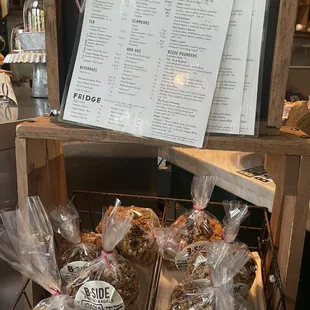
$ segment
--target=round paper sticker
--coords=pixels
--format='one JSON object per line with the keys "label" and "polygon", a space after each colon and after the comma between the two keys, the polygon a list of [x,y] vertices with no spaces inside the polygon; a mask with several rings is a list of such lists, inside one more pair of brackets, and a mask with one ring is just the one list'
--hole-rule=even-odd
{"label": "round paper sticker", "polygon": [[175,256],[175,264],[178,269],[182,268],[186,268],[187,266],[188,259],[194,254],[202,249],[208,247],[206,246],[211,246],[211,243],[207,241],[199,241],[189,245],[186,247],[180,252]]}
{"label": "round paper sticker", "polygon": [[87,309],[106,310],[125,310],[123,299],[113,286],[103,281],[89,281],[82,285],[79,289],[76,295],[75,300],[79,305]]}
{"label": "round paper sticker", "polygon": [[85,268],[87,262],[83,261],[77,261],[69,263],[63,267],[60,271],[60,273],[62,277],[65,281],[69,282],[76,273]]}
{"label": "round paper sticker", "polygon": [[234,292],[237,293],[243,297],[245,297],[249,292],[249,288],[247,284],[241,283],[238,283],[234,284]]}

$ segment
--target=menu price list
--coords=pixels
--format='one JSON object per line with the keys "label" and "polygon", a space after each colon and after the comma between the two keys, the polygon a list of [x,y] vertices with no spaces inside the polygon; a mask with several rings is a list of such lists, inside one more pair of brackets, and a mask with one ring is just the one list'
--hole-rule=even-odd
{"label": "menu price list", "polygon": [[[111,1],[97,0],[87,0],[80,39],[72,75],[64,98],[65,104],[63,119],[70,122],[125,132],[135,135],[148,137],[198,147],[203,145],[209,117],[211,115],[208,128],[216,132],[225,131],[229,133],[239,130],[241,113],[243,106],[242,96],[247,62],[247,53],[250,29],[244,30],[246,24],[250,25],[253,6],[253,0],[243,6],[241,0],[206,0],[199,2],[192,0],[137,0],[133,2],[122,0]],[[217,115],[223,118],[216,121]],[[225,126],[230,122],[232,126]],[[243,37],[245,42],[240,43]]]}

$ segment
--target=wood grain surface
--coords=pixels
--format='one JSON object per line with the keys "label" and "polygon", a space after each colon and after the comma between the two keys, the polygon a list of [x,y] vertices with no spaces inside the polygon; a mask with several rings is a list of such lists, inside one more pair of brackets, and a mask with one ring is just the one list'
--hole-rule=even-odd
{"label": "wood grain surface", "polygon": [[16,130],[16,126],[22,122],[23,121],[13,121],[15,122],[1,123],[0,126],[0,151],[10,149],[15,148],[15,142]]}
{"label": "wood grain surface", "polygon": [[51,107],[55,109],[59,109],[60,105],[60,96],[59,73],[59,36],[58,21],[57,16],[58,0],[44,0],[45,14],[46,43],[47,74],[48,80],[48,97]]}
{"label": "wood grain surface", "polygon": [[285,196],[283,207],[283,214],[281,219],[281,227],[280,240],[278,252],[278,260],[281,278],[283,284],[287,310],[294,310],[298,288],[305,236],[306,232],[306,225],[309,206],[310,193],[309,189],[310,183],[310,157],[306,156],[302,156],[300,161],[299,176],[297,186],[297,192],[295,196],[291,195]]}
{"label": "wood grain surface", "polygon": [[281,0],[279,9],[277,29],[275,43],[273,61],[271,76],[269,101],[268,118],[268,126],[274,126],[279,127],[281,126],[282,118],[283,105],[286,92],[292,49],[295,27],[298,4],[298,0]]}
{"label": "wood grain surface", "polygon": [[[56,117],[39,117],[30,122],[25,122],[17,126],[16,133],[18,138],[45,139],[67,141],[83,141],[101,143],[109,142],[116,143],[138,143],[153,146],[164,146],[171,147],[180,145],[158,140],[145,138],[108,130],[100,130],[71,125],[59,122]],[[237,136],[209,136],[206,148],[216,150],[224,150],[263,153],[272,153],[292,155],[310,155],[310,139],[302,139],[301,136],[306,134],[301,131],[292,131],[290,127],[282,127],[280,136],[241,137]]]}

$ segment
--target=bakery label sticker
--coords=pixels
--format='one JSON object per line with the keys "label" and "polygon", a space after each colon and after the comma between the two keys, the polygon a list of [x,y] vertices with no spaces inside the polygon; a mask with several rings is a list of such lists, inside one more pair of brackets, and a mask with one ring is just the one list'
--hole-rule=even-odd
{"label": "bakery label sticker", "polygon": [[243,297],[245,297],[249,292],[249,286],[247,284],[241,283],[238,283],[234,284],[234,293],[237,293]]}
{"label": "bakery label sticker", "polygon": [[208,245],[210,248],[211,244],[211,243],[207,241],[198,241],[185,247],[182,251],[177,254],[175,258],[175,264],[178,269],[184,268],[187,267],[187,263],[189,258],[197,252],[201,250],[202,249],[207,249]]}
{"label": "bakery label sticker", "polygon": [[79,305],[87,309],[106,310],[125,310],[123,299],[114,287],[108,283],[103,281],[89,281],[82,285],[79,289],[76,295],[75,300]]}
{"label": "bakery label sticker", "polygon": [[87,263],[88,262],[82,261],[76,261],[66,264],[60,271],[61,276],[65,281],[69,282],[72,279],[74,275],[86,267]]}

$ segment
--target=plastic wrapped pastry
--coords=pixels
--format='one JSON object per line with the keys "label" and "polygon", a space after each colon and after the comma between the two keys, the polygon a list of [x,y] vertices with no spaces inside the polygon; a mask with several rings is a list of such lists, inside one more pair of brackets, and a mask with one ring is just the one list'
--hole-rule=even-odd
{"label": "plastic wrapped pastry", "polygon": [[53,297],[42,300],[33,310],[86,310],[85,308],[81,307],[75,303],[75,302],[70,296],[66,295],[61,295],[57,296],[53,296]]}
{"label": "plastic wrapped pastry", "polygon": [[139,280],[136,272],[132,265],[115,251],[116,246],[124,237],[131,227],[131,223],[134,216],[130,210],[124,213],[123,209],[119,207],[121,201],[117,200],[116,205],[111,212],[107,212],[103,218],[102,227],[102,246],[103,250],[101,255],[92,262],[88,264],[87,268],[77,273],[72,281],[68,286],[68,290],[78,304],[89,309],[116,309],[137,310],[139,301]]}
{"label": "plastic wrapped pastry", "polygon": [[40,197],[29,197],[23,208],[11,211],[1,211],[1,218],[3,223],[0,229],[0,257],[26,277],[37,283],[54,296],[40,302],[35,308],[35,310],[81,310],[86,308],[79,307],[69,295],[62,295],[61,278],[56,261],[55,252],[53,230],[48,216],[39,198]]}
{"label": "plastic wrapped pastry", "polygon": [[[224,204],[226,215],[223,221],[224,223],[224,242],[227,242],[231,247],[232,254],[236,253],[241,249],[246,249],[249,259],[245,265],[241,268],[234,278],[234,291],[244,297],[247,295],[255,279],[256,273],[256,263],[246,245],[240,242],[234,242],[235,239],[238,234],[241,223],[248,215],[248,206],[238,202],[230,201],[232,202],[225,201]],[[208,256],[212,250],[212,243],[205,245],[188,260],[187,270],[189,278],[192,280],[210,279],[210,271],[208,263]]]}
{"label": "plastic wrapped pastry", "polygon": [[245,302],[241,297],[235,298],[233,286],[233,278],[246,263],[249,258],[247,252],[247,248],[240,248],[237,253],[233,253],[231,247],[227,244],[221,241],[217,241],[211,244],[212,248],[207,262],[210,270],[210,281],[207,279],[200,281],[185,281],[176,286],[171,296],[169,310],[230,310],[235,309],[239,310],[248,308]]}
{"label": "plastic wrapped pastry", "polygon": [[[134,262],[143,266],[147,266],[151,264],[154,260],[158,251],[158,247],[154,237],[154,229],[160,226],[159,220],[157,216],[154,211],[148,208],[141,208],[133,206],[127,207],[120,206],[118,213],[126,215],[128,211],[132,212],[133,218],[132,225],[127,233],[124,237],[119,243],[116,247],[120,254],[129,260],[129,261]],[[102,231],[102,220],[96,228],[97,233]],[[113,211],[113,207],[110,207],[107,212],[109,213]]]}
{"label": "plastic wrapped pastry", "polygon": [[81,234],[81,242],[83,243],[87,243],[94,244],[98,252],[101,253],[102,249],[102,247],[101,234],[93,232],[84,232],[82,233]]}
{"label": "plastic wrapped pastry", "polygon": [[80,230],[80,221],[78,212],[72,203],[70,202],[65,206],[52,206],[49,210],[49,215],[54,231],[60,235],[67,241],[65,250],[63,251],[58,259],[58,264],[62,278],[67,282],[79,271],[85,267],[87,263],[95,259],[98,255],[98,251],[96,245],[93,243],[82,242]]}
{"label": "plastic wrapped pastry", "polygon": [[193,209],[181,215],[170,227],[155,229],[155,236],[167,266],[173,268],[183,268],[187,266],[187,262],[190,256],[203,246],[206,242],[218,240],[222,239],[222,225],[218,220],[205,210],[212,194],[217,178],[209,176],[200,177],[194,176],[192,183],[192,191]]}

